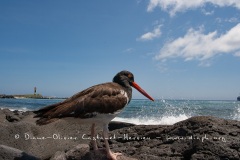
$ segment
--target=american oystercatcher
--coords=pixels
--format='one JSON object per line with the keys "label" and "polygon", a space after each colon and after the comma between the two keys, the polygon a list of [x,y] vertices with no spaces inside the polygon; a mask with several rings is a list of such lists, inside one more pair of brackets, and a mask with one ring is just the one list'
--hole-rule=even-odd
{"label": "american oystercatcher", "polygon": [[[132,95],[132,90],[131,86],[136,89],[150,100],[154,101],[154,99],[150,96],[134,81],[134,77],[132,73],[128,71],[121,71],[115,75],[112,82],[105,83],[93,86],[82,91],[76,94],[62,102],[47,106],[37,111],[33,111],[38,115],[34,116],[40,118],[35,122],[39,125],[44,125],[55,121],[63,118],[67,120],[70,118],[75,120],[76,119],[84,123],[92,124],[91,129],[91,136],[93,139],[96,135],[95,128],[95,124],[99,124],[103,125],[103,136],[107,153],[108,158],[116,160],[117,156],[122,153],[113,153],[110,149],[108,141],[108,125],[111,120],[116,117],[125,106],[131,101]],[[98,148],[95,140],[92,140],[94,150],[97,150]]]}

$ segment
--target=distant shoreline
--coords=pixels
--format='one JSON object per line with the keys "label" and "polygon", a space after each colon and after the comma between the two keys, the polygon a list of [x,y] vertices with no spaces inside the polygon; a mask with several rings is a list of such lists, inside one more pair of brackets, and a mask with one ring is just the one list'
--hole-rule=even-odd
{"label": "distant shoreline", "polygon": [[47,96],[43,96],[40,94],[32,94],[16,95],[12,95],[0,94],[0,99],[67,99],[67,97],[55,97]]}

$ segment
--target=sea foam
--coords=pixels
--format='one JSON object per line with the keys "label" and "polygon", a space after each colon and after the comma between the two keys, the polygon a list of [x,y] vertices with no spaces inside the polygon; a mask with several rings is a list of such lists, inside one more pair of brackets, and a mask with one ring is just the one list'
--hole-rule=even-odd
{"label": "sea foam", "polygon": [[172,125],[180,121],[186,120],[187,119],[191,117],[184,114],[181,114],[179,115],[174,116],[172,115],[160,117],[143,117],[133,118],[129,118],[117,117],[112,120],[112,121],[116,121],[121,122],[130,123],[138,125]]}
{"label": "sea foam", "polygon": [[232,116],[234,117],[231,119],[240,121],[240,104],[237,104],[239,105],[235,107],[235,110]]}

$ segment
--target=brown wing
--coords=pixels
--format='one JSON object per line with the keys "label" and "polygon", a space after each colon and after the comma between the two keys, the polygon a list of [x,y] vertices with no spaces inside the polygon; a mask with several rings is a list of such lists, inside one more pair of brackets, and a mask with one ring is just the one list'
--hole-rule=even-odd
{"label": "brown wing", "polygon": [[127,103],[127,99],[121,92],[123,89],[119,84],[115,83],[106,83],[102,84],[91,87],[76,94],[62,102],[51,105],[34,112],[34,113],[38,114],[34,117],[40,117],[40,118],[37,122],[39,125],[51,123],[51,122],[56,120],[60,118],[69,117],[89,118],[95,116],[96,113],[112,113],[123,108]]}

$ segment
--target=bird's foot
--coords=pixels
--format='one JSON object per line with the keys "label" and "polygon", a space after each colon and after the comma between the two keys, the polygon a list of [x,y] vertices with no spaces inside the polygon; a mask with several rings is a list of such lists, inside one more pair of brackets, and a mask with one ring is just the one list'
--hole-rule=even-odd
{"label": "bird's foot", "polygon": [[117,157],[122,155],[122,153],[117,153],[109,152],[107,155],[108,158],[112,160],[117,160]]}
{"label": "bird's foot", "polygon": [[98,150],[98,147],[97,146],[93,146],[93,150],[96,151]]}
{"label": "bird's foot", "polygon": [[92,140],[92,144],[93,148],[94,151],[98,150],[98,148],[96,140]]}

